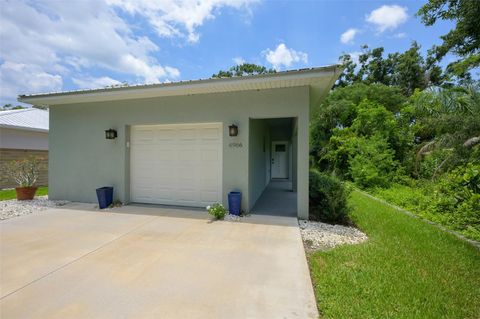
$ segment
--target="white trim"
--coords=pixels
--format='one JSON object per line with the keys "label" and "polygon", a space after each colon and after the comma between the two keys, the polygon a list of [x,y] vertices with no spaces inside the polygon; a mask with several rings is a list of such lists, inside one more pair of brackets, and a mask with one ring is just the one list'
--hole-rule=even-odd
{"label": "white trim", "polygon": [[330,82],[338,77],[342,73],[342,68],[335,65],[330,66],[294,71],[287,71],[270,74],[266,74],[251,76],[228,78],[212,79],[145,85],[132,86],[115,88],[61,92],[44,94],[24,95],[20,95],[17,99],[21,102],[39,105],[52,105],[120,100],[128,99],[149,98],[165,96],[172,96],[242,91],[307,86],[314,86],[327,87]]}

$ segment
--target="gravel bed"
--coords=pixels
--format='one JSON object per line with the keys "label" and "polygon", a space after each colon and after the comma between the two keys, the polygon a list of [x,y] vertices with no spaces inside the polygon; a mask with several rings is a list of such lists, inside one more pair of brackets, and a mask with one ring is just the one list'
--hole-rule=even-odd
{"label": "gravel bed", "polygon": [[369,238],[365,234],[356,228],[339,225],[334,225],[318,222],[299,220],[300,231],[306,250],[310,251],[330,249],[340,245],[349,244],[357,244],[365,241]]}
{"label": "gravel bed", "polygon": [[227,214],[226,216],[225,214],[224,220],[227,221],[239,222],[243,220],[246,216],[242,215],[244,216],[239,216],[231,214]]}
{"label": "gravel bed", "polygon": [[19,201],[15,199],[11,200],[0,201],[0,220],[3,220],[24,215],[30,214],[36,212],[45,210],[49,208],[55,208],[53,207],[63,206],[69,202],[67,201],[60,201],[48,200],[48,196],[39,196],[31,200]]}

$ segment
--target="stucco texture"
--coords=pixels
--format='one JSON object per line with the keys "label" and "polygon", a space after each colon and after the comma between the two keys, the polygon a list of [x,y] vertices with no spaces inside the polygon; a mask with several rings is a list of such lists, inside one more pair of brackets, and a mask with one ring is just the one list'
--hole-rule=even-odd
{"label": "stucco texture", "polygon": [[[114,197],[124,202],[129,202],[129,149],[127,145],[129,138],[129,127],[133,125],[146,124],[215,123],[223,123],[223,203],[227,203],[228,191],[239,190],[243,193],[242,206],[247,209],[251,208],[264,185],[248,185],[266,179],[250,177],[250,166],[256,158],[249,156],[249,143],[256,142],[255,131],[263,131],[258,129],[251,132],[249,126],[252,119],[283,118],[291,117],[296,119],[298,124],[296,133],[298,137],[296,145],[297,150],[296,169],[298,200],[298,216],[304,218],[308,217],[308,160],[309,86],[292,88],[248,91],[229,93],[203,94],[198,95],[139,99],[93,103],[55,105],[50,108],[50,125],[49,196],[53,199],[64,199],[72,201],[89,202],[96,202],[95,188],[108,185],[114,186],[115,190]],[[104,131],[110,128],[117,129],[119,138],[106,141]],[[239,128],[239,135],[231,138],[228,134],[228,126],[234,122]],[[238,146],[241,142],[241,147],[231,147],[232,142]]]}

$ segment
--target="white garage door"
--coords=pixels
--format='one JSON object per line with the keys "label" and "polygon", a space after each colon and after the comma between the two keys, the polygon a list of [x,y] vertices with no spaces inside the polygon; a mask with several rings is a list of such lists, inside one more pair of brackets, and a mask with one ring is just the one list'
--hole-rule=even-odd
{"label": "white garage door", "polygon": [[216,124],[146,125],[132,126],[130,142],[130,189],[132,202],[190,206],[195,206],[199,207],[222,201],[222,124]]}

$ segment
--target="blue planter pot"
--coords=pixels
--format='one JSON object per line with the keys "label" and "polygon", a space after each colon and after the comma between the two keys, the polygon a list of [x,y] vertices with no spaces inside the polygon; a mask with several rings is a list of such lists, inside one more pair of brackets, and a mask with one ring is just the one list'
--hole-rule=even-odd
{"label": "blue planter pot", "polygon": [[241,199],[242,195],[241,192],[234,192],[234,191],[228,193],[228,200],[229,212],[230,214],[239,216],[241,211]]}
{"label": "blue planter pot", "polygon": [[99,208],[102,209],[109,207],[113,202],[113,187],[102,187],[96,189],[97,198],[98,200]]}

